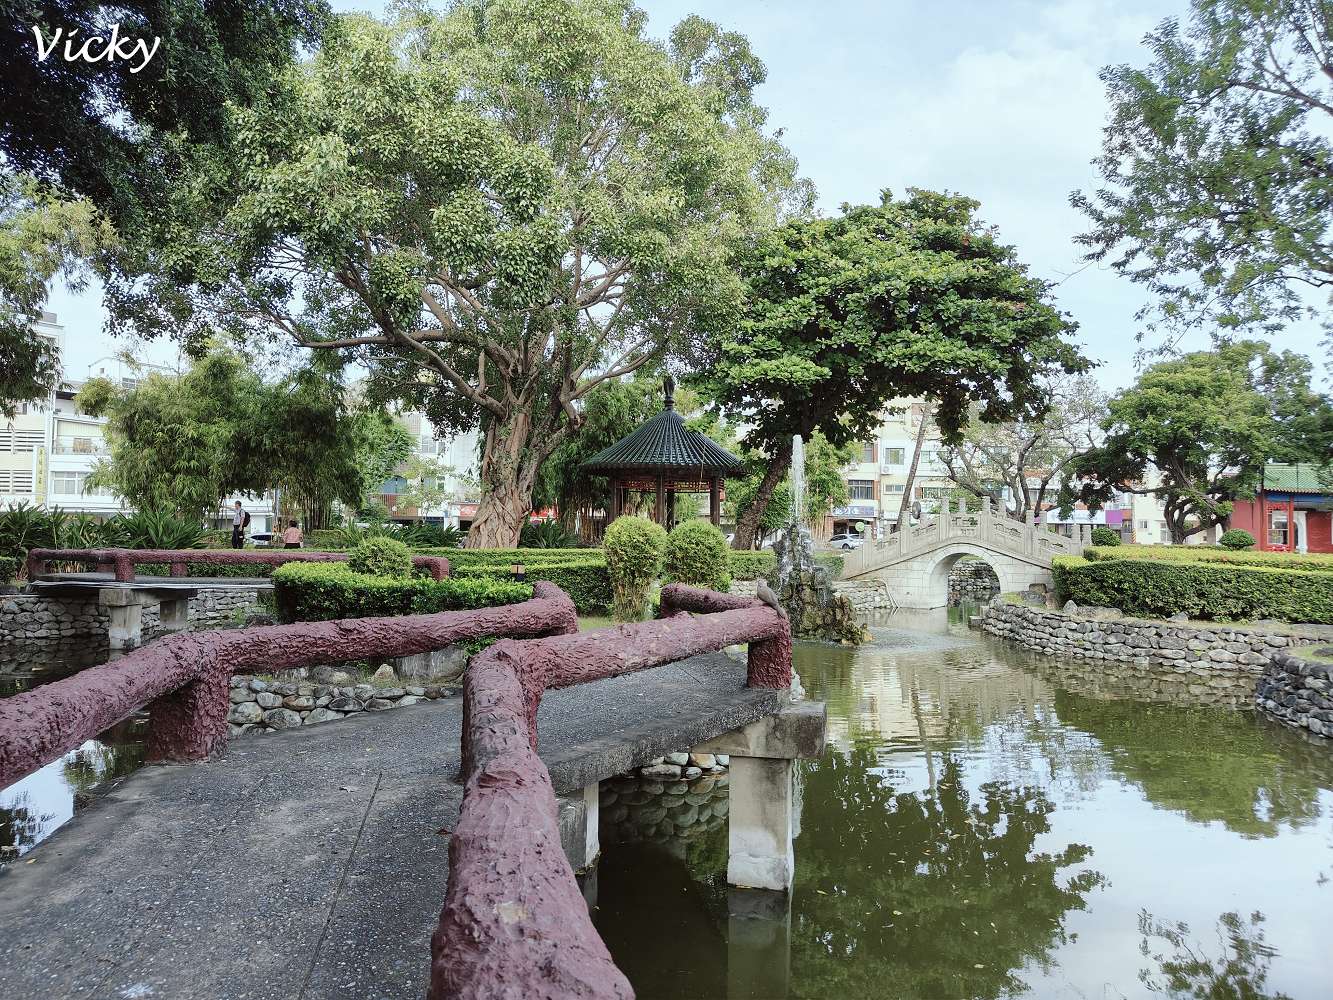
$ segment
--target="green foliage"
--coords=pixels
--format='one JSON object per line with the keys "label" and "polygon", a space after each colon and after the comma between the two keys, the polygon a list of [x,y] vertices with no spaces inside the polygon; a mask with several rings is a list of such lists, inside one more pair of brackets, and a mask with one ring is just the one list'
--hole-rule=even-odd
{"label": "green foliage", "polygon": [[1115,607],[1131,615],[1162,619],[1182,611],[1195,618],[1226,620],[1269,618],[1292,622],[1333,624],[1333,572],[1299,571],[1267,567],[1194,562],[1154,561],[1118,558],[1101,561],[1064,556],[1054,558],[1052,568],[1058,598],[1083,604]]}
{"label": "green foliage", "polygon": [[1116,559],[1140,559],[1152,561],[1219,563],[1238,565],[1264,566],[1291,570],[1333,571],[1333,554],[1293,553],[1235,550],[1198,545],[1179,546],[1125,545],[1118,548],[1090,547],[1084,550],[1083,556],[1090,561],[1106,561]]}
{"label": "green foliage", "polygon": [[514,563],[523,563],[528,565],[579,562],[591,558],[604,561],[602,551],[594,549],[467,549],[422,548],[414,551],[422,555],[439,555],[447,557],[453,566],[509,566]]}
{"label": "green foliage", "polygon": [[603,539],[603,548],[613,590],[612,615],[617,621],[637,621],[643,619],[649,589],[661,570],[667,534],[661,526],[645,518],[621,516],[608,526]]}
{"label": "green foliage", "polygon": [[[1252,497],[1261,480],[1263,464],[1282,442],[1293,448],[1292,437],[1304,432],[1290,422],[1294,415],[1274,409],[1277,390],[1283,386],[1287,399],[1309,396],[1309,366],[1288,364],[1285,356],[1274,355],[1264,344],[1245,340],[1208,352],[1197,352],[1149,366],[1133,385],[1110,399],[1102,443],[1076,459],[1072,473],[1083,481],[1080,498],[1091,507],[1102,506],[1119,490],[1156,495],[1161,501],[1174,543],[1220,523],[1232,511],[1233,501]],[[1145,486],[1156,469],[1158,485]]]}
{"label": "green foliage", "polygon": [[16,577],[19,564],[18,559],[8,556],[0,556],[0,585],[6,585],[12,582]]}
{"label": "green foliage", "polygon": [[465,564],[451,569],[451,576],[460,579],[512,580],[511,564],[515,561],[524,564],[525,580],[529,583],[546,580],[558,586],[569,595],[579,614],[601,613],[612,607],[613,601],[611,581],[606,562],[599,551],[579,550],[580,554],[575,558],[543,562],[525,562],[522,558],[503,563],[487,563]]}
{"label": "green foliage", "polygon": [[[820,523],[833,507],[847,504],[849,497],[843,470],[855,457],[857,445],[851,442],[838,446],[832,445],[821,432],[815,432],[806,443],[804,517],[807,526],[812,527]],[[727,481],[725,509],[732,520],[739,521],[757,501],[762,503],[761,490],[771,464],[767,456],[757,451],[747,449],[742,452],[746,467],[745,479]],[[774,487],[757,523],[756,541],[774,535],[791,522],[792,500],[789,478]]]}
{"label": "green foliage", "polygon": [[[18,177],[0,169],[0,416],[13,417],[16,404],[44,399],[55,388],[61,375],[57,346],[36,334],[34,324],[40,319],[54,280],[61,277],[73,292],[86,286],[85,260],[115,244],[115,234],[107,222],[87,200],[65,200],[29,177]],[[4,139],[4,111],[0,109],[0,150]],[[6,75],[6,98],[13,79]],[[4,38],[5,27],[0,26],[0,38]],[[11,107],[7,98],[2,107]]]}
{"label": "green foliage", "polygon": [[706,521],[696,520],[681,524],[672,529],[666,540],[663,567],[663,579],[665,583],[679,583],[725,592],[730,588],[729,551],[726,539],[718,528]]}
{"label": "green foliage", "polygon": [[212,350],[178,378],[152,374],[131,390],[100,379],[90,380],[79,393],[79,404],[86,413],[106,416],[111,459],[98,465],[90,483],[109,486],[139,508],[170,510],[194,520],[217,512],[224,497],[234,493],[261,493],[281,483],[304,505],[306,526],[321,527],[335,498],[354,506],[361,500],[364,475],[357,463],[371,442],[390,447],[373,432],[381,420],[372,414],[348,412],[337,372],[306,369],[273,384],[264,383],[248,359],[233,353]]}
{"label": "green foliage", "polygon": [[345,537],[342,529],[338,528],[331,529],[317,529],[306,532],[304,536],[307,546],[311,549],[317,551],[338,551],[348,547],[345,542]]}
{"label": "green foliage", "polygon": [[118,544],[135,549],[180,549],[203,548],[205,544],[204,531],[199,521],[181,517],[164,510],[140,510],[128,515],[122,514],[111,519],[108,528],[109,532],[119,532],[120,539]]}
{"label": "green foliage", "polygon": [[1092,545],[1112,547],[1122,545],[1120,534],[1111,528],[1104,525],[1093,526],[1091,533]]}
{"label": "green foliage", "polygon": [[1257,543],[1254,536],[1242,529],[1232,529],[1224,532],[1218,540],[1219,545],[1227,549],[1236,550],[1243,550],[1251,548]]}
{"label": "green foliage", "polygon": [[463,536],[457,527],[452,525],[440,525],[423,522],[419,522],[400,527],[394,536],[413,549],[434,548],[448,549],[456,548],[461,544]]}
{"label": "green foliage", "polygon": [[576,548],[578,543],[577,538],[563,527],[557,519],[545,519],[539,522],[527,522],[520,533],[520,546],[526,548],[547,549]]}
{"label": "green foliage", "polygon": [[405,544],[395,539],[387,537],[373,537],[363,541],[350,551],[347,564],[353,572],[375,576],[402,577],[410,576],[412,572],[412,553]]}
{"label": "green foliage", "polygon": [[531,598],[532,588],[525,584],[484,578],[433,580],[416,577],[395,577],[357,573],[348,564],[308,563],[287,563],[272,573],[279,619],[284,622],[330,620],[347,618],[432,613],[516,603]]}
{"label": "green foliage", "polygon": [[1153,60],[1144,70],[1122,64],[1101,71],[1112,110],[1097,164],[1106,183],[1093,194],[1076,193],[1072,200],[1091,220],[1092,228],[1080,237],[1090,260],[1103,261],[1145,288],[1157,299],[1157,315],[1170,326],[1212,323],[1225,333],[1250,326],[1269,332],[1308,313],[1301,294],[1304,286],[1326,287],[1333,270],[1333,242],[1327,222],[1329,163],[1333,158],[1326,48],[1333,8],[1326,0],[1299,4],[1288,0],[1191,0],[1188,19],[1168,18],[1144,39]]}
{"label": "green foliage", "polygon": [[[810,192],[794,182],[795,162],[766,127],[751,91],[763,70],[741,41],[700,20],[691,28],[688,58],[647,37],[645,16],[618,0],[495,0],[451,5],[441,14],[411,3],[382,23],[360,14],[339,18],[313,57],[284,76],[261,105],[234,108],[224,130],[229,149],[181,143],[143,250],[110,287],[117,317],[196,342],[219,329],[246,339],[284,337],[367,366],[370,399],[400,398],[446,430],[485,426],[480,502],[472,542],[513,544],[541,465],[579,421],[574,404],[600,382],[658,359],[671,344],[719,325],[741,294],[732,253],[755,229],[771,224],[792,194],[808,209]],[[741,48],[745,75],[731,75]]]}
{"label": "green foliage", "polygon": [[[771,581],[775,579],[777,567],[776,555],[770,550],[752,551],[733,551],[729,555],[729,572],[734,580],[751,580],[762,577]],[[844,560],[841,556],[821,554],[815,557],[816,562],[826,567],[829,571],[831,579],[836,579],[840,576]]]}

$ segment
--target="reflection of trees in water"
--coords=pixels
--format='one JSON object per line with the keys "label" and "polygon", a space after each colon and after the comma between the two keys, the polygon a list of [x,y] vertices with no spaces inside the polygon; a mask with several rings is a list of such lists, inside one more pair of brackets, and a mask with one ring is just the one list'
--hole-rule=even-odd
{"label": "reflection of trees in water", "polygon": [[1073,843],[1054,855],[1033,850],[1037,837],[1048,831],[1053,804],[1040,789],[985,783],[975,801],[962,783],[962,763],[949,751],[939,755],[935,793],[926,795],[900,794],[880,775],[867,772],[876,765],[873,747],[859,743],[847,756],[832,752],[808,775],[802,835],[798,843],[797,899],[792,933],[794,996],[991,997],[1025,987],[1010,971],[1030,961],[1044,965],[1049,948],[1065,940],[1064,913],[1085,907],[1085,894],[1103,883],[1102,875],[1083,867],[1091,848]]}
{"label": "reflection of trees in water", "polygon": [[1300,828],[1320,817],[1319,792],[1333,787],[1333,764],[1327,753],[1257,723],[1249,716],[1223,710],[1188,708],[1132,702],[1094,700],[1059,692],[1055,701],[1060,720],[1097,737],[1113,769],[1141,788],[1145,796],[1158,807],[1180,812],[1195,822],[1222,822],[1229,830],[1247,837],[1273,837],[1285,826]]}
{"label": "reflection of trees in water", "polygon": [[89,741],[63,758],[62,765],[64,779],[77,795],[90,791],[100,783],[125,776],[140,768],[147,748],[143,743],[131,742],[135,737],[133,721],[127,721],[102,734],[98,741]]}
{"label": "reflection of trees in water", "polygon": [[1219,917],[1216,931],[1222,955],[1212,958],[1198,942],[1191,941],[1189,927],[1184,923],[1159,922],[1144,909],[1139,916],[1139,931],[1143,936],[1140,952],[1157,965],[1157,969],[1146,968],[1140,971],[1139,979],[1149,991],[1171,997],[1199,1000],[1292,1000],[1287,994],[1265,992],[1270,962],[1278,950],[1266,944],[1262,924],[1265,916],[1259,912],[1252,913],[1247,922],[1235,912],[1226,912]]}
{"label": "reflection of trees in water", "polygon": [[0,807],[0,863],[24,852],[35,844],[54,819],[55,814],[35,808],[30,794],[26,791],[16,796],[8,806]]}

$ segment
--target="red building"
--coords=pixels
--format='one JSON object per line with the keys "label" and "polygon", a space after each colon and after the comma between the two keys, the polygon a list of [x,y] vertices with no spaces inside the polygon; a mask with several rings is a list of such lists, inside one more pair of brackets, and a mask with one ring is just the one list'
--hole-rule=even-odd
{"label": "red building", "polygon": [[1317,467],[1313,465],[1271,463],[1265,466],[1262,487],[1254,500],[1235,502],[1229,527],[1247,531],[1255,537],[1258,549],[1269,551],[1297,551],[1315,553],[1333,553],[1333,493],[1320,486]]}

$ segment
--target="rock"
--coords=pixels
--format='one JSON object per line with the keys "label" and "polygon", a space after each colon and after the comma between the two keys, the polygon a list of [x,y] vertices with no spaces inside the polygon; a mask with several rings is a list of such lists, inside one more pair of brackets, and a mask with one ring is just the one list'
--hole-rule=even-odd
{"label": "rock", "polygon": [[277,694],[267,691],[263,691],[255,695],[255,700],[261,708],[268,709],[272,709],[280,707],[283,701],[282,697]]}
{"label": "rock", "polygon": [[282,706],[289,709],[297,711],[307,711],[315,708],[315,699],[307,695],[293,695],[282,699]]}
{"label": "rock", "polygon": [[333,699],[332,695],[326,694],[315,699],[315,708],[323,708],[330,704]]}
{"label": "rock", "polygon": [[402,687],[385,687],[377,690],[376,693],[379,698],[386,699],[395,700],[403,697],[407,693]]}
{"label": "rock", "polygon": [[424,700],[423,697],[414,695],[406,695],[397,701],[396,705],[400,707],[415,704]]}
{"label": "rock", "polygon": [[711,768],[715,763],[715,758],[713,754],[707,753],[691,753],[689,756],[689,762],[694,765],[701,768]]}
{"label": "rock", "polygon": [[665,755],[665,761],[670,764],[680,767],[687,766],[690,761],[689,754],[682,752],[676,752]]}
{"label": "rock", "polygon": [[407,695],[419,698],[426,696],[427,692],[424,687],[408,686],[405,688]]}
{"label": "rock", "polygon": [[230,691],[229,699],[231,703],[236,704],[255,701],[255,694],[247,688],[235,688]]}
{"label": "rock", "polygon": [[311,711],[304,721],[304,725],[312,725],[344,718],[342,713],[321,707]]}
{"label": "rock", "polygon": [[1188,621],[1189,617],[1188,613],[1181,611],[1170,616],[1168,620],[1181,622]]}
{"label": "rock", "polygon": [[372,675],[372,680],[383,681],[387,680],[389,681],[398,680],[393,668],[390,664],[386,663],[380,666]]}
{"label": "rock", "polygon": [[312,676],[319,683],[336,686],[350,684],[355,680],[351,674],[343,670],[328,666],[319,666],[314,669]]}
{"label": "rock", "polygon": [[284,708],[276,708],[263,713],[263,720],[270,728],[277,729],[295,728],[302,725],[302,719],[298,713]]}
{"label": "rock", "polygon": [[729,755],[723,754],[715,754],[715,760],[717,764],[725,767],[729,767]]}
{"label": "rock", "polygon": [[1066,601],[1061,610],[1066,614],[1075,614],[1078,612],[1079,608],[1075,601],[1071,600]]}
{"label": "rock", "polygon": [[682,777],[688,780],[700,777],[702,773],[702,768],[695,766],[687,766],[682,771]]}
{"label": "rock", "polygon": [[268,684],[264,681],[257,679],[252,679],[249,683],[250,690],[257,693],[268,691]]}
{"label": "rock", "polygon": [[681,768],[676,764],[653,764],[640,768],[640,774],[645,777],[663,778],[670,779],[678,779],[681,775]]}
{"label": "rock", "polygon": [[367,711],[380,711],[393,708],[394,702],[381,698],[372,698],[364,704]]}
{"label": "rock", "polygon": [[234,704],[228,715],[228,721],[238,725],[254,724],[260,721],[263,716],[263,710],[253,701]]}
{"label": "rock", "polygon": [[364,710],[365,706],[363,702],[355,697],[347,696],[342,696],[332,700],[326,708],[338,712],[359,712]]}

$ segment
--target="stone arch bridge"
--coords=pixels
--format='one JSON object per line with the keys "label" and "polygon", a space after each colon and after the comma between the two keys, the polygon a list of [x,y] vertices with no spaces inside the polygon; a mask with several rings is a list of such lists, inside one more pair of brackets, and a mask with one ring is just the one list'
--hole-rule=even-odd
{"label": "stone arch bridge", "polygon": [[882,583],[897,607],[932,608],[947,606],[949,569],[964,555],[975,556],[989,564],[999,579],[1002,592],[1022,591],[1034,584],[1051,585],[1051,557],[1058,555],[1078,555],[1087,542],[1088,526],[1078,526],[1071,538],[1042,527],[1025,524],[994,512],[988,501],[979,513],[945,512],[930,522],[922,522],[878,540],[871,540],[845,555],[841,579]]}

